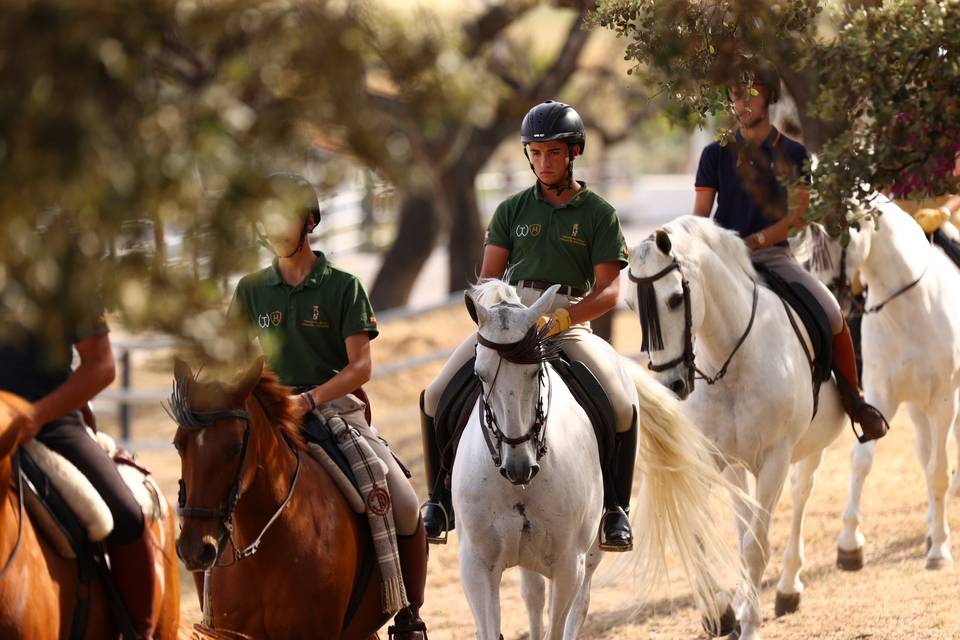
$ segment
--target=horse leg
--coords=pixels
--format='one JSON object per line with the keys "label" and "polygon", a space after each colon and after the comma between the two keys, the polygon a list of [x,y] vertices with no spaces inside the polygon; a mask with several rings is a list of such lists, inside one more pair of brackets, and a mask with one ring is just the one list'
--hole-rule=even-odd
{"label": "horse leg", "polygon": [[823,457],[822,449],[792,465],[791,473],[792,516],[790,536],[784,555],[784,564],[776,594],[775,615],[779,616],[796,612],[799,608],[801,595],[804,586],[799,576],[804,561],[804,550],[803,529],[805,508],[813,487],[815,473]]}
{"label": "horse leg", "polygon": [[569,555],[555,564],[551,581],[549,615],[549,622],[545,638],[549,640],[559,640],[563,639],[567,619],[570,613],[573,601],[583,583],[586,572],[586,553],[578,553]]}
{"label": "horse leg", "polygon": [[[945,499],[949,481],[947,454],[947,442],[950,426],[956,417],[957,409],[957,400],[955,395],[952,402],[944,403],[931,408],[929,416],[913,405],[909,405],[910,414],[916,426],[918,446],[918,456],[925,454],[925,458],[919,459],[925,471],[928,489],[927,536],[927,557],[926,568],[934,570],[949,567],[952,563],[952,557],[949,546],[949,527],[947,523],[945,509]],[[919,443],[921,430],[925,435],[925,451],[921,451]]]}
{"label": "horse leg", "polygon": [[956,497],[960,497],[960,413],[958,413],[953,425],[953,431],[955,442],[957,446],[957,466],[954,470],[951,485],[949,491],[952,496]]}
{"label": "horse leg", "polygon": [[476,625],[476,640],[499,640],[501,619],[499,597],[500,583],[503,570],[498,557],[492,564],[486,563],[477,553],[470,541],[462,539],[460,552],[461,582]]}
{"label": "horse leg", "polygon": [[579,635],[580,630],[585,622],[590,602],[590,592],[592,581],[592,577],[601,560],[601,555],[597,541],[594,541],[586,557],[585,573],[579,589],[574,599],[566,624],[564,640],[575,640]]}
{"label": "horse leg", "polygon": [[759,597],[763,575],[769,556],[769,530],[772,514],[778,502],[784,486],[789,464],[790,451],[785,447],[771,451],[758,472],[756,486],[756,500],[760,508],[753,515],[749,532],[745,536],[741,549],[741,553],[754,589],[755,595],[749,598],[744,609],[745,614],[740,618],[741,626],[741,640],[760,640],[759,628],[762,622],[762,615],[759,602]]}
{"label": "horse leg", "polygon": [[526,606],[529,623],[529,640],[537,640],[543,637],[543,611],[545,603],[545,578],[540,574],[531,570],[521,568],[521,593]]}

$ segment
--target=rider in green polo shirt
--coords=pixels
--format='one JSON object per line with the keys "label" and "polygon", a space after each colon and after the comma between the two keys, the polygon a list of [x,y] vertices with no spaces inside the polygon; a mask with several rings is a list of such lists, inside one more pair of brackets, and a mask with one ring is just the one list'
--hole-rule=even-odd
{"label": "rider in green polo shirt", "polygon": [[378,335],[376,320],[366,292],[356,276],[331,266],[323,254],[310,249],[309,234],[321,219],[316,192],[304,178],[291,174],[271,175],[272,198],[264,205],[260,233],[277,257],[271,266],[240,279],[229,312],[237,325],[256,333],[267,362],[283,384],[294,388],[297,410],[302,416],[327,403],[337,409],[344,421],[357,431],[388,468],[387,483],[393,507],[401,569],[410,605],[397,613],[388,634],[395,640],[426,640],[426,627],[418,614],[423,602],[426,576],[427,548],[416,495],[405,473],[382,438],[370,424],[364,410],[366,397],[361,388],[371,377],[372,366],[369,342]]}
{"label": "rider in green polo shirt", "polygon": [[[563,347],[568,356],[586,364],[606,391],[614,410],[617,431],[613,467],[603,471],[612,475],[612,489],[605,492],[600,547],[611,552],[632,549],[632,534],[627,516],[636,449],[636,422],[634,408],[626,389],[605,354],[597,347],[605,343],[590,331],[589,322],[615,307],[619,294],[619,271],[627,265],[627,249],[614,207],[573,177],[573,162],[584,150],[585,132],[581,118],[571,106],[549,100],[530,109],[521,126],[521,143],[538,182],[529,188],[508,198],[498,206],[488,229],[480,278],[501,277],[508,272],[523,303],[529,305],[553,284],[561,284],[552,313],[540,320],[540,325],[549,324],[549,335],[564,332]],[[452,529],[450,502],[449,490],[442,481],[434,486],[441,464],[434,419],[441,396],[454,375],[475,355],[475,333],[459,346],[438,375],[421,396],[422,426],[430,499],[425,508],[424,520],[430,542],[442,542],[445,527]]]}

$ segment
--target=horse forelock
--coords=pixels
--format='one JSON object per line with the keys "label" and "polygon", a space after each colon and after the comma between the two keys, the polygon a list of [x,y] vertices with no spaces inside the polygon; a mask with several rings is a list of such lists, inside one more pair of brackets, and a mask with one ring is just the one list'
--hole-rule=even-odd
{"label": "horse forelock", "polygon": [[507,303],[513,305],[522,305],[520,299],[515,287],[508,283],[509,274],[505,274],[504,279],[494,278],[485,278],[478,281],[471,289],[471,293],[478,304],[488,308],[500,303]]}

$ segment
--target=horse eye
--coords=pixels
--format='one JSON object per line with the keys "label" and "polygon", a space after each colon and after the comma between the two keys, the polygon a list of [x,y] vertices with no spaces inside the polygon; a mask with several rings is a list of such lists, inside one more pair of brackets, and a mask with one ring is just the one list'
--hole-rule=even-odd
{"label": "horse eye", "polygon": [[683,295],[679,293],[674,293],[668,300],[667,305],[670,310],[676,310],[679,306],[683,304]]}
{"label": "horse eye", "polygon": [[239,444],[231,445],[227,452],[227,460],[231,461],[237,458],[240,454],[241,450],[241,446]]}

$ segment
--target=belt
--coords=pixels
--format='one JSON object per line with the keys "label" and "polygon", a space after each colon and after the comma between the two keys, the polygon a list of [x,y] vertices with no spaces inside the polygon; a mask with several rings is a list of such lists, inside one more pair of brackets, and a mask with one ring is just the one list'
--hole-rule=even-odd
{"label": "belt", "polygon": [[[543,291],[555,285],[550,282],[535,280],[524,279],[512,282],[516,286]],[[563,295],[574,297],[582,297],[586,296],[588,291],[568,285],[560,285],[558,292]]]}

